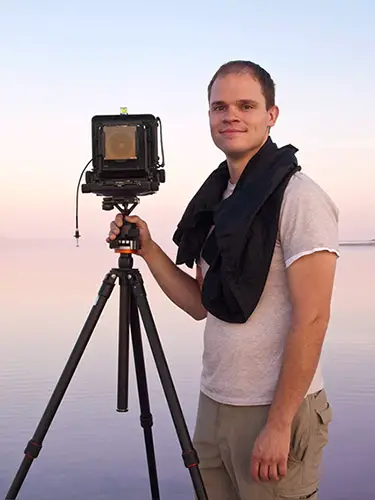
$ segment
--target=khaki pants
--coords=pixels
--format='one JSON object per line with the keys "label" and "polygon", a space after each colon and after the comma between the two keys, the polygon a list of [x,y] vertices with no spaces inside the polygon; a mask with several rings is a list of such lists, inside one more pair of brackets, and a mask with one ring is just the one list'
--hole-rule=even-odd
{"label": "khaki pants", "polygon": [[200,469],[209,500],[298,500],[302,499],[317,500],[321,461],[323,448],[328,442],[328,426],[332,418],[332,411],[327,399],[325,389],[306,397],[296,415],[292,427],[292,436],[288,464],[287,475],[278,481],[271,481],[258,483],[253,480],[250,473],[251,456],[255,440],[266,422],[270,406],[232,406],[218,403],[200,393],[196,426],[193,441],[200,460]]}

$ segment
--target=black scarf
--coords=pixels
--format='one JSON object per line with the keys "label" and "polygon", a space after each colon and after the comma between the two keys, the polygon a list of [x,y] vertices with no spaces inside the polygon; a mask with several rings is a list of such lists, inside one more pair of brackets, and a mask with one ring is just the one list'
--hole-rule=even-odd
{"label": "black scarf", "polygon": [[[279,148],[269,137],[265,144],[247,164],[231,196],[222,201],[222,195],[228,184],[229,174],[227,162],[221,163],[217,169],[212,172],[189,203],[174,233],[173,240],[178,246],[176,263],[192,267],[202,256],[210,266],[204,280],[202,291],[202,303],[206,309],[217,318],[230,323],[245,323],[258,304],[266,282],[277,238],[280,210],[285,189],[292,175],[301,169],[295,156],[297,149],[290,145]],[[207,234],[213,225],[214,229],[207,239]]]}

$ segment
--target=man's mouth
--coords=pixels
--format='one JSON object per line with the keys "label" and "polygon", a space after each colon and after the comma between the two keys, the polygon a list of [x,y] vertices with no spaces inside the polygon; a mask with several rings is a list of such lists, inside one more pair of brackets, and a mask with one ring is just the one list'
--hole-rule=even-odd
{"label": "man's mouth", "polygon": [[245,131],[244,130],[229,128],[228,129],[224,129],[221,131],[219,132],[222,134],[230,134],[241,133],[245,133]]}

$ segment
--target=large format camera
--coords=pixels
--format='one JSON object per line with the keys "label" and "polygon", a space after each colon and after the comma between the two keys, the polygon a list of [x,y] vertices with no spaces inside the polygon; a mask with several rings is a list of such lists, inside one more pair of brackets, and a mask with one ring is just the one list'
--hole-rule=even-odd
{"label": "large format camera", "polygon": [[[86,172],[86,184],[82,185],[82,193],[93,193],[110,198],[107,202],[111,199],[127,199],[152,194],[158,191],[160,183],[165,182],[164,157],[161,129],[161,120],[150,114],[129,115],[125,114],[114,115],[94,116],[92,120],[92,171]],[[159,161],[158,150],[158,129],[160,125],[162,161]]]}
{"label": "large format camera", "polygon": [[[159,184],[165,182],[164,157],[163,142],[161,127],[161,120],[150,114],[138,114],[132,115],[122,112],[118,115],[93,116],[92,121],[92,157],[81,174],[80,181],[88,166],[92,163],[92,170],[86,172],[85,177],[86,183],[81,185],[82,193],[93,193],[99,196],[103,196],[102,206],[103,210],[111,210],[115,207],[125,216],[129,215],[139,202],[138,197],[153,194],[159,190]],[[114,240],[110,241],[110,247],[120,251],[136,250],[140,248],[139,231],[134,223],[124,222],[119,236]],[[80,236],[78,226],[78,196],[79,182],[77,187],[76,202],[76,230],[74,235],[77,240],[77,247]],[[158,143],[160,131],[161,161],[158,152]]]}

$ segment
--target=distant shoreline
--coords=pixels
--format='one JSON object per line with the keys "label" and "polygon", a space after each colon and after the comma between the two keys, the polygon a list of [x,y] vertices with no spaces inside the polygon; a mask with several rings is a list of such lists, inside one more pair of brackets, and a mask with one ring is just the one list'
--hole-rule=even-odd
{"label": "distant shoreline", "polygon": [[362,240],[345,241],[339,242],[339,245],[342,246],[375,246],[375,239],[371,240],[366,240],[360,241]]}

